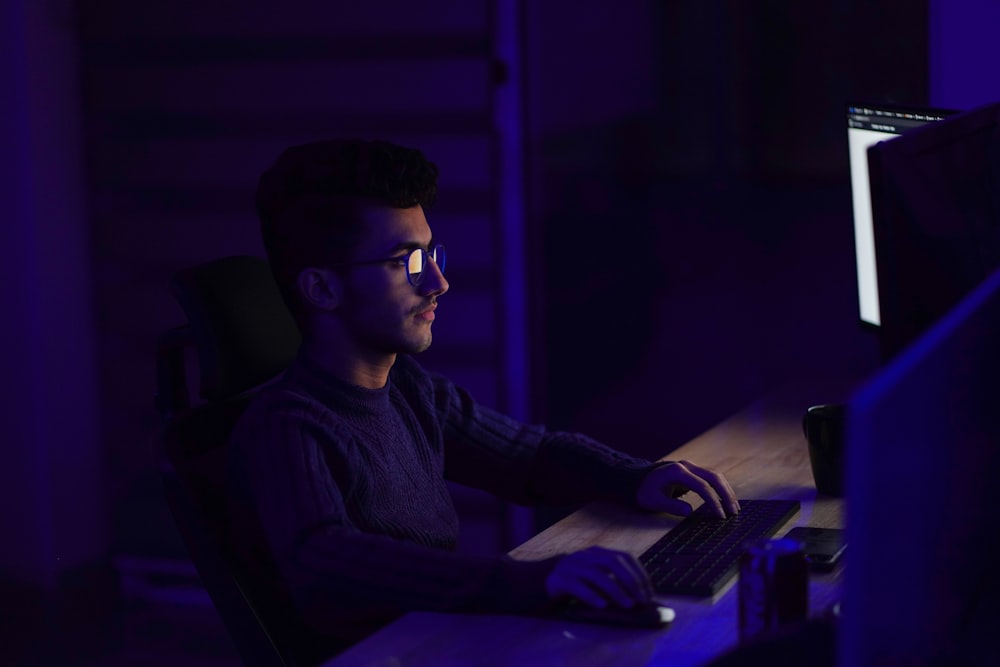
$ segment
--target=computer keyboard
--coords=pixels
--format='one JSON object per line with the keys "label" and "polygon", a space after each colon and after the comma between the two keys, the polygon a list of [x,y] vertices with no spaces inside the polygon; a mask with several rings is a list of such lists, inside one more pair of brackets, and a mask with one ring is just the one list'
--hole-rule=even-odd
{"label": "computer keyboard", "polygon": [[737,515],[722,520],[709,514],[705,505],[684,519],[641,555],[638,560],[646,569],[658,594],[701,596],[713,596],[737,574],[745,543],[755,539],[771,537],[799,511],[800,503],[796,500],[740,500],[741,512]]}

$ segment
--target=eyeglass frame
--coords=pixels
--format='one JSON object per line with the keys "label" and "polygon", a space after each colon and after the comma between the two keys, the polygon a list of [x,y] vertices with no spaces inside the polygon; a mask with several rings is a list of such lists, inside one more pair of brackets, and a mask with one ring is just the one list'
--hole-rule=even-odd
{"label": "eyeglass frame", "polygon": [[[414,253],[419,252],[423,254],[423,267],[427,266],[427,261],[433,261],[440,272],[444,275],[446,260],[445,244],[437,243],[428,250],[422,247],[414,247],[405,254],[393,257],[373,259],[332,265],[331,268],[349,268],[386,263],[402,262],[402,266],[406,269],[406,275],[408,283],[415,288],[423,283],[423,275],[426,271],[426,268],[420,271],[420,278],[414,282],[410,269],[410,259]],[[440,262],[434,257],[440,253]]]}

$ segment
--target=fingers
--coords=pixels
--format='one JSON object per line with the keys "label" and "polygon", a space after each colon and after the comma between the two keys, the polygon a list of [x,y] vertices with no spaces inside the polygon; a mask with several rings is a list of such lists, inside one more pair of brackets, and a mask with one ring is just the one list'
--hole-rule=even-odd
{"label": "fingers", "polygon": [[654,594],[652,583],[644,567],[639,563],[637,559],[629,554],[617,552],[617,561],[626,576],[623,580],[627,583],[627,588],[633,600],[642,602],[650,599]]}
{"label": "fingers", "polygon": [[738,513],[740,508],[735,494],[727,479],[721,474],[686,461],[678,461],[656,468],[646,476],[640,484],[637,500],[640,506],[655,511],[663,511],[685,516],[691,513],[691,505],[674,497],[677,488],[693,491],[702,497],[711,512],[721,518]]}
{"label": "fingers", "polygon": [[687,462],[678,462],[676,466],[676,473],[682,476],[682,481],[676,482],[696,493],[704,499],[706,505],[710,507],[713,514],[719,517],[725,517],[726,513],[724,509],[721,501],[709,482],[696,474],[689,468]]}
{"label": "fingers", "polygon": [[[717,498],[716,507],[725,511],[719,516],[734,515],[739,513],[740,509],[737,497],[733,489],[724,475],[696,465],[686,460],[680,462],[682,465],[701,479],[706,481],[714,493],[713,498]],[[703,494],[699,493],[708,503],[709,499]]]}
{"label": "fingers", "polygon": [[557,565],[546,581],[546,589],[551,598],[570,596],[576,598],[590,606],[604,609],[609,603],[629,609],[638,602],[648,601],[653,595],[652,586],[644,569],[631,555],[598,547],[566,555]]}

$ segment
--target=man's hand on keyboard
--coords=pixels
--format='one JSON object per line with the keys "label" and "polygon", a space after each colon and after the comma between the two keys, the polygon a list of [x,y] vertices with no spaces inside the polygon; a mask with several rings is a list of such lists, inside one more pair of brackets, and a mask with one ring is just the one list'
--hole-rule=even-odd
{"label": "man's hand on keyboard", "polygon": [[645,570],[631,554],[594,546],[584,550],[568,554],[559,561],[546,580],[545,584],[547,593],[552,600],[571,596],[590,606],[603,609],[610,604],[626,608],[630,608],[637,604],[647,602],[652,598],[653,588]]}
{"label": "man's hand on keyboard", "polygon": [[689,491],[693,491],[703,498],[714,514],[720,518],[737,514],[739,510],[739,505],[732,488],[723,475],[696,465],[688,461],[678,461],[659,466],[650,471],[641,481],[636,497],[639,506],[647,510],[686,516],[692,512],[692,506],[678,497]]}

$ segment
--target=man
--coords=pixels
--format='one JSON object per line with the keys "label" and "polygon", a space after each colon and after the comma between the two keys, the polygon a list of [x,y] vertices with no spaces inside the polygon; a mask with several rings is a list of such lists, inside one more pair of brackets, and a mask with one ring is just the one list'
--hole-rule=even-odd
{"label": "man", "polygon": [[[298,358],[281,378],[261,392],[235,429],[230,446],[233,505],[259,529],[258,537],[307,624],[344,645],[359,639],[403,612],[416,609],[536,613],[567,597],[588,605],[629,607],[649,600],[653,592],[643,569],[632,556],[598,547],[537,562],[517,561],[503,555],[487,558],[455,552],[458,522],[444,479],[480,488],[520,504],[571,504],[603,498],[650,511],[688,514],[692,507],[676,496],[694,490],[722,517],[740,510],[726,478],[687,462],[653,464],[610,449],[579,434],[556,433],[517,422],[477,404],[462,388],[423,370],[411,356],[428,348],[441,297],[448,291],[444,247],[434,238],[424,212],[436,196],[437,168],[418,151],[382,142],[328,141],[289,148],[261,178],[256,200],[271,269],[304,335]],[[249,529],[236,538],[253,540]]]}

